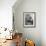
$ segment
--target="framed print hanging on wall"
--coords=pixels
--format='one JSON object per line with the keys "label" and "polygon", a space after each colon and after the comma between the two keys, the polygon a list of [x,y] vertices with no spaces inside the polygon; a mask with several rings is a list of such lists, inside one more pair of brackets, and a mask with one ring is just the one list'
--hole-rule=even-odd
{"label": "framed print hanging on wall", "polygon": [[26,27],[30,28],[31,26],[31,28],[36,27],[36,12],[24,12],[23,15],[23,26]]}

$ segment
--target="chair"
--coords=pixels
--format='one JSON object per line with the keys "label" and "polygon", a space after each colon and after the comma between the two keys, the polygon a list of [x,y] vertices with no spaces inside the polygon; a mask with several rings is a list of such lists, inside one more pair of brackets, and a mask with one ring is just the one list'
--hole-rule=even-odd
{"label": "chair", "polygon": [[35,46],[35,43],[31,40],[26,40],[25,42],[25,46]]}

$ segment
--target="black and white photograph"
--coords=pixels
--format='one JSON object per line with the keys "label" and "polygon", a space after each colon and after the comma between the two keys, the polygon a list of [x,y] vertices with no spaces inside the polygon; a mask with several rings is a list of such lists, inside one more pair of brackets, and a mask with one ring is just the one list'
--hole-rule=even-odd
{"label": "black and white photograph", "polygon": [[24,27],[35,27],[36,25],[36,13],[34,12],[24,12],[23,15],[24,16],[23,19]]}

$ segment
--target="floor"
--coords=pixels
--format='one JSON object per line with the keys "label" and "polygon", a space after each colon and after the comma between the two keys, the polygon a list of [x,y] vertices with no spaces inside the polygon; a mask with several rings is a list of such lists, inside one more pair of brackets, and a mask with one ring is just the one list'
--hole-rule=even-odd
{"label": "floor", "polygon": [[0,46],[16,46],[15,41],[15,39],[11,40],[6,40],[6,42],[2,43]]}

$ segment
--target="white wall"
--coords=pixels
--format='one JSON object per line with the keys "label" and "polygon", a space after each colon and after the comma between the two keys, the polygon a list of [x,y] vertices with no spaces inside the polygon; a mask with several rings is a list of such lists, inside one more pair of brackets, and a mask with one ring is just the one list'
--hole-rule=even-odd
{"label": "white wall", "polygon": [[[17,3],[13,6],[13,11],[15,16],[15,27],[18,30],[18,32],[22,32],[24,35],[25,38],[27,37],[28,39],[31,39],[35,41],[36,46],[46,46],[46,0],[22,0],[22,2],[21,3]],[[25,28],[23,27],[23,12],[36,12],[36,28]],[[20,2],[18,1],[18,2]],[[21,0],[20,0],[21,1]],[[17,5],[16,4],[17,4]]]}
{"label": "white wall", "polygon": [[[17,32],[22,32],[24,36],[22,37],[29,39],[34,40],[36,45],[37,46],[41,46],[41,32],[40,27],[41,29],[40,24],[41,26],[40,20],[41,22],[40,18],[41,20],[40,16],[41,18],[41,0],[22,0],[22,1],[19,5],[18,3],[16,8],[16,5],[14,5],[13,10],[15,18],[15,28],[19,31]],[[34,28],[24,28],[23,25],[23,12],[36,12],[36,27]]]}
{"label": "white wall", "polygon": [[[24,3],[22,2],[21,5],[18,5],[18,8],[16,4],[16,7],[14,7],[14,10],[16,10],[15,14],[16,13],[15,19],[16,21],[15,22],[16,22],[16,28],[19,32],[23,32],[25,36],[24,37],[26,36],[28,38],[29,35],[29,39],[34,39],[36,41],[37,45],[39,46],[38,44],[41,44],[38,41],[40,41],[41,38],[42,46],[46,46],[46,0],[41,0],[41,2],[40,2],[40,0],[33,0],[31,1],[31,0],[28,1],[28,0],[27,0],[27,2],[23,0],[24,1]],[[16,1],[16,0],[0,0],[0,26],[3,26],[4,27],[12,28],[12,7]],[[23,13],[24,11],[30,11],[31,12],[31,11],[35,11],[36,12],[36,28],[25,28],[23,27]],[[40,6],[40,3],[41,3],[41,6]],[[41,10],[40,10],[40,7],[41,7]],[[17,9],[15,9],[15,8],[17,8]],[[26,34],[28,34],[28,36]],[[42,36],[40,37],[40,35]],[[20,2],[21,0],[19,1]],[[27,2],[29,2],[27,3]],[[25,5],[27,5],[25,6]],[[27,6],[29,6],[27,7]],[[19,9],[17,10],[17,9]],[[17,14],[17,13],[19,13]],[[42,14],[40,15],[40,14]],[[26,2],[26,3],[25,3]],[[19,3],[18,3],[19,4]],[[30,37],[31,36],[31,37]]]}
{"label": "white wall", "polygon": [[42,42],[42,46],[46,46],[46,0],[42,0],[41,3],[41,34]]}
{"label": "white wall", "polygon": [[6,27],[10,29],[12,28],[12,7],[16,1],[17,0],[0,0],[0,27]]}

